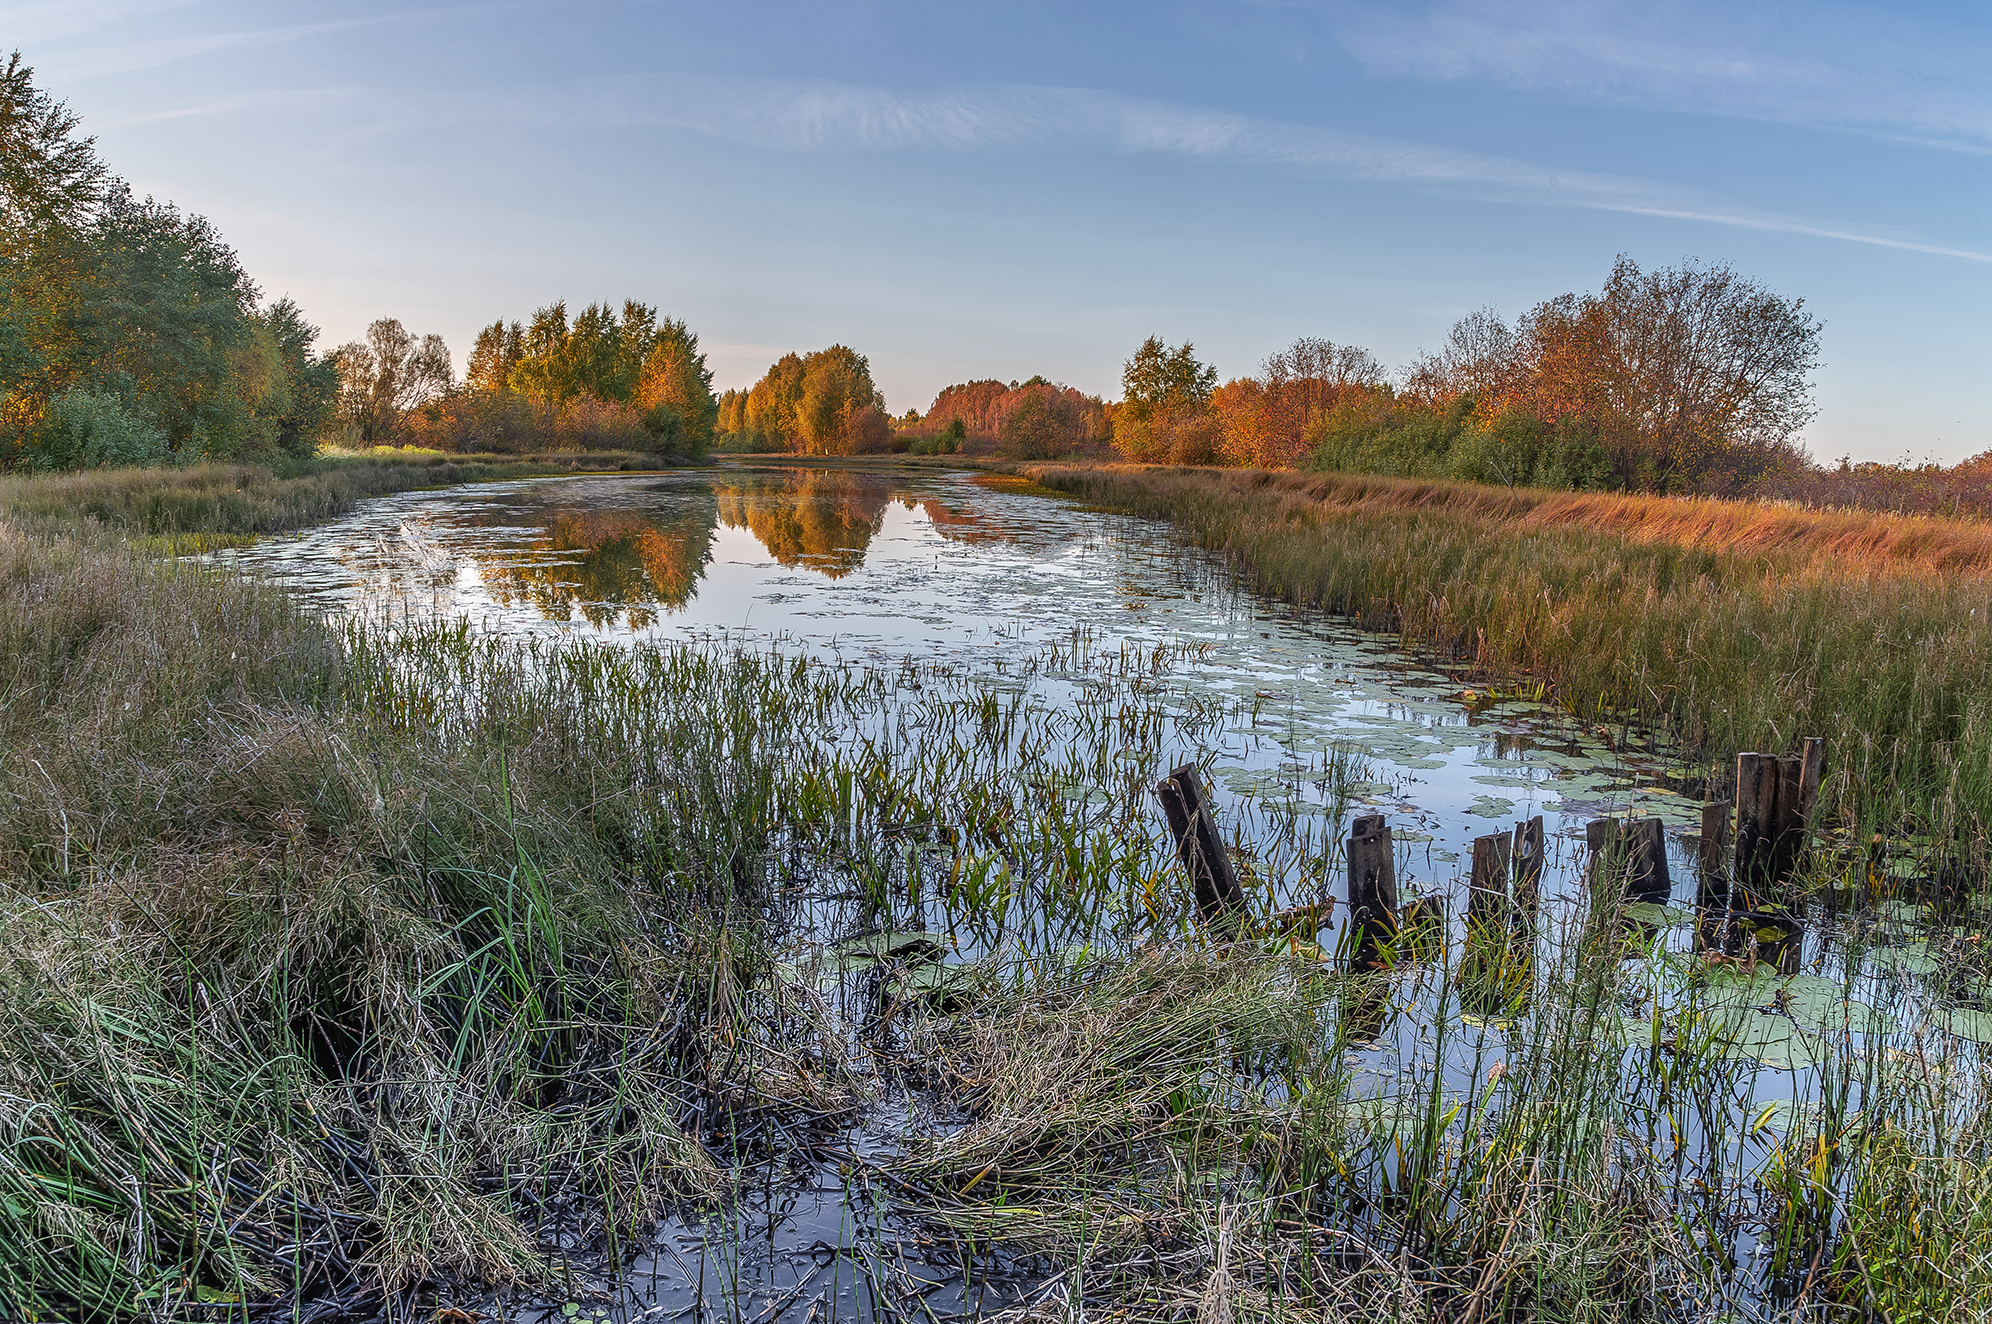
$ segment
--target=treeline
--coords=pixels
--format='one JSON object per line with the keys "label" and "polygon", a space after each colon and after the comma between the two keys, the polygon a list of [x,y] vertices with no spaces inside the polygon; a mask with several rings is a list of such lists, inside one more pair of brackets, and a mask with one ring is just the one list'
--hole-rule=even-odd
{"label": "treeline", "polygon": [[718,400],[717,414],[724,450],[842,455],[885,453],[892,449],[892,430],[883,395],[873,380],[868,358],[841,343],[806,354],[784,354],[748,391],[728,390]]}
{"label": "treeline", "polygon": [[924,416],[912,413],[900,422],[901,432],[913,439],[911,449],[945,452],[981,446],[1026,459],[1062,458],[1088,442],[1109,437],[1108,407],[1098,399],[1038,375],[1024,381],[980,380],[943,388]]}
{"label": "treeline", "polygon": [[685,458],[703,457],[712,442],[718,409],[709,369],[696,337],[681,320],[662,317],[648,305],[631,299],[617,308],[592,303],[570,322],[564,301],[540,308],[528,323],[498,320],[478,332],[462,383],[454,382],[451,356],[440,336],[416,336],[392,318],[373,323],[365,341],[342,346],[335,354],[341,381],[337,413],[347,440],[360,445],[407,443],[450,452],[513,453],[539,450],[638,449]]}
{"label": "treeline", "polygon": [[1030,459],[1058,458],[1109,436],[1108,407],[1101,400],[1037,375],[1026,381],[979,380],[944,387],[924,414],[916,409],[894,418],[873,379],[868,357],[837,343],[817,352],[783,355],[749,390],[726,390],[718,399],[718,448],[731,452],[848,455],[896,453],[934,454],[998,452]]}
{"label": "treeline", "polygon": [[16,51],[0,71],[0,468],[52,469],[311,454],[333,409],[339,378],[332,360],[312,353],[317,332],[287,298],[268,302],[209,222],[151,198],[139,201],[96,154],[95,139],[78,134],[79,117],[41,88]]}
{"label": "treeline", "polygon": [[1264,363],[1259,374],[1218,385],[1215,369],[1196,361],[1191,343],[1172,348],[1152,336],[1123,367],[1123,399],[1111,408],[1114,445],[1124,456],[1138,461],[1310,468],[1549,487],[1742,493],[1808,463],[1794,439],[1814,412],[1811,383],[1821,326],[1805,313],[1802,300],[1787,300],[1725,267],[1690,263],[1648,272],[1622,257],[1599,294],[1567,294],[1540,304],[1511,325],[1484,309],[1457,322],[1442,350],[1420,356],[1394,379],[1366,350],[1305,337]]}

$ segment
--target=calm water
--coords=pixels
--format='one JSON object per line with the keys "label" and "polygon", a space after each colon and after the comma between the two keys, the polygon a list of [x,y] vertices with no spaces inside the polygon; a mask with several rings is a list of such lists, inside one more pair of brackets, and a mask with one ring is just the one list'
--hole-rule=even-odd
{"label": "calm water", "polygon": [[[1388,814],[1399,848],[1400,887],[1445,893],[1458,914],[1472,839],[1540,813],[1556,847],[1543,887],[1547,907],[1577,903],[1583,824],[1604,815],[1659,816],[1668,826],[1676,905],[1693,903],[1690,832],[1699,827],[1699,802],[1670,789],[1664,757],[1631,734],[1584,727],[1547,705],[1511,700],[1490,704],[1453,673],[1406,656],[1393,642],[1241,593],[1221,566],[1172,542],[1165,525],[1102,513],[1006,479],[960,474],[740,465],[662,475],[533,480],[379,498],[343,520],[227,554],[231,562],[281,583],[331,614],[442,615],[507,635],[581,635],[640,646],[692,638],[809,654],[848,665],[939,660],[1014,688],[1018,659],[1053,643],[1102,650],[1191,646],[1190,657],[1170,670],[1164,701],[1200,720],[1225,816],[1250,821],[1265,790],[1281,786],[1316,818],[1320,842],[1343,830],[1325,793],[1297,775],[1342,749],[1368,761],[1356,811]],[[879,1292],[918,1295],[943,1314],[1011,1304],[1040,1281],[1029,1267],[982,1261],[972,1275],[928,1252],[848,1159],[890,1147],[901,1123],[882,1111],[747,1190],[727,1215],[666,1225],[631,1277],[597,1280],[585,1310],[630,1318],[718,1314],[761,1322],[880,1317]],[[1396,1042],[1378,1045],[1370,1070],[1386,1075],[1396,1055],[1419,1052],[1410,1016]],[[1030,682],[1040,695],[1078,697],[1081,680],[1040,671]]]}
{"label": "calm water", "polygon": [[331,613],[438,613],[506,634],[574,634],[636,643],[713,638],[852,661],[949,660],[994,674],[1036,646],[1084,632],[1094,650],[1190,643],[1204,645],[1199,661],[1173,678],[1181,701],[1221,701],[1233,710],[1221,733],[1219,777],[1242,792],[1333,746],[1358,749],[1375,768],[1366,801],[1390,815],[1398,840],[1418,846],[1412,878],[1445,882],[1473,838],[1541,813],[1551,835],[1580,840],[1584,822],[1611,812],[1663,817],[1676,832],[1698,828],[1699,806],[1666,788],[1662,761],[1623,733],[1584,729],[1543,704],[1488,704],[1452,674],[1408,659],[1392,642],[1321,618],[1306,619],[1240,590],[1208,558],[1176,546],[1164,525],[1102,513],[1009,480],[976,475],[733,466],[667,475],[532,480],[378,498],[343,520],[227,554]]}

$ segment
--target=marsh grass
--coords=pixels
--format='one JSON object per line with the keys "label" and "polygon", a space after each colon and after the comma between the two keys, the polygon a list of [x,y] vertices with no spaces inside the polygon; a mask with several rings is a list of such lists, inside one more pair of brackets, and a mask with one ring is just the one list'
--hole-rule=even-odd
{"label": "marsh grass", "polygon": [[176,468],[88,470],[56,475],[0,475],[0,522],[20,532],[109,535],[140,550],[174,555],[204,550],[250,536],[306,526],[344,514],[367,497],[420,488],[543,475],[657,468],[666,464],[661,458],[624,452],[572,452],[530,457],[393,453],[326,457],[276,468],[261,465],[208,463]]}
{"label": "marsh grass", "polygon": [[[1156,773],[1204,749],[1224,714],[1163,701],[1164,681],[1196,648],[1103,650],[1082,631],[988,676],[916,661],[835,666],[762,652],[510,641],[449,624],[325,624],[265,588],[116,544],[10,526],[0,550],[0,1314],[25,1319],[236,1318],[411,1310],[420,1286],[558,1283],[582,1260],[620,1264],[664,1208],[708,1200],[896,1090],[921,1099],[897,1155],[850,1162],[970,1260],[994,1243],[1043,1255],[1053,1268],[1022,1317],[1169,1321],[1826,1318],[1973,1319],[1992,1282],[1978,1239],[1992,1192],[1985,1056],[1943,1027],[1986,995],[1968,903],[1927,988],[1899,977],[1901,1027],[1867,1034],[1828,1021],[1787,1076],[1761,1070],[1738,1026],[1790,1023],[1786,984],[1703,960],[1593,898],[1568,907],[1477,975],[1457,923],[1387,948],[1382,969],[1352,970],[1298,933],[1235,942],[1198,930],[1149,798]],[[1258,912],[1318,895],[1368,767],[1339,747],[1313,768],[1331,824],[1270,804],[1227,824]],[[830,979],[837,938],[908,930],[949,951],[960,978],[937,988],[889,958]],[[1852,995],[1865,954],[1907,942],[1903,925],[1860,916],[1831,932]],[[864,1262],[876,1319],[926,1319],[884,1263]],[[1079,676],[1085,700],[1047,700],[1030,682]],[[1859,799],[1858,762],[1841,773],[1842,806]]]}
{"label": "marsh grass", "polygon": [[1130,467],[1030,466],[1023,471],[1040,484],[1122,511],[1173,521],[1188,541],[1231,559],[1258,590],[1305,608],[1340,613],[1420,648],[1464,659],[1499,684],[1534,679],[1575,713],[1610,724],[1632,718],[1660,726],[1684,761],[1702,763],[1720,793],[1736,750],[1787,752],[1804,735],[1825,735],[1829,744],[1828,813],[1851,831],[1928,832],[1960,866],[1982,876],[1992,854],[1992,526],[1979,521],[1811,510],[1726,501],[1540,492],[1388,478]]}

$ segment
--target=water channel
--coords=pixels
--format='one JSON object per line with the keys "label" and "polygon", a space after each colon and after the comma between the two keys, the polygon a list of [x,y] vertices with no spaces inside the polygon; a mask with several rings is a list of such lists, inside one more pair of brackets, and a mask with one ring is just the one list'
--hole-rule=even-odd
{"label": "water channel", "polygon": [[[735,463],[667,474],[527,480],[377,498],[342,520],[223,554],[333,616],[463,618],[474,630],[521,637],[586,637],[643,649],[685,642],[803,655],[845,668],[942,665],[1056,702],[1084,697],[1077,666],[1021,668],[1034,653],[1167,656],[1162,702],[1194,719],[1223,818],[1247,833],[1269,798],[1309,818],[1307,849],[1327,851],[1357,812],[1389,816],[1404,891],[1444,896],[1460,912],[1473,839],[1540,814],[1553,847],[1542,900],[1549,912],[1581,906],[1584,825],[1603,816],[1659,817],[1666,826],[1675,908],[1692,906],[1700,803],[1689,775],[1636,729],[1588,724],[1537,698],[1486,692],[1461,671],[1407,654],[1395,642],[1243,591],[1227,568],[1174,542],[1166,526],[1088,508],[1008,478],[960,472]],[[727,1214],[668,1221],[629,1277],[597,1279],[570,1299],[514,1303],[515,1318],[663,1319],[711,1315],[763,1323],[901,1317],[878,1306],[879,1283],[896,1279],[932,1317],[971,1316],[1039,1292],[1045,1266],[992,1261],[971,1272],[937,1252],[862,1177],[864,1155],[892,1147],[901,1120],[883,1107],[780,1181],[767,1175]],[[1766,1051],[1753,1098],[1775,1102],[1804,1094],[1802,1063]],[[1408,1027],[1362,1054],[1380,1077],[1417,1048]],[[1695,939],[1673,911],[1658,924],[1661,943],[1682,950]],[[1361,773],[1332,791],[1320,772],[1338,758]],[[1817,932],[1807,968],[1838,975]],[[1302,899],[1300,882],[1271,879],[1276,901]]]}

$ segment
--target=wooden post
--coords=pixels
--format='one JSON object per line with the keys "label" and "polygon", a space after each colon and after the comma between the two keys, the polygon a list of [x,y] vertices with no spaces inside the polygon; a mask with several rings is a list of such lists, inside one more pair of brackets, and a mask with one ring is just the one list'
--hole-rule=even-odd
{"label": "wooden post", "polygon": [[1468,905],[1468,934],[1478,933],[1489,934],[1506,929],[1510,923],[1509,879],[1511,860],[1511,839],[1509,835],[1496,833],[1476,838],[1473,843]]}
{"label": "wooden post", "polygon": [[1397,932],[1398,907],[1394,865],[1394,844],[1385,817],[1379,814],[1355,818],[1347,848],[1348,868],[1348,889],[1352,927],[1359,936],[1358,960],[1365,963],[1375,960],[1376,942]]}
{"label": "wooden post", "polygon": [[1199,918],[1208,924],[1233,910],[1242,910],[1246,900],[1213,817],[1194,763],[1175,769],[1156,789],[1177,846],[1179,858],[1192,880]]}
{"label": "wooden post", "polygon": [[1671,883],[1666,856],[1664,826],[1660,818],[1649,818],[1628,823],[1624,829],[1629,838],[1629,874],[1627,894],[1634,902],[1666,906],[1671,897]]}
{"label": "wooden post", "polygon": [[1731,897],[1736,909],[1759,909],[1780,904],[1791,880],[1803,862],[1810,840],[1810,821],[1816,802],[1824,761],[1824,740],[1815,736],[1804,739],[1801,755],[1780,757],[1747,752],[1738,756],[1734,886],[1743,894]]}
{"label": "wooden post", "polygon": [[1706,801],[1702,810],[1701,834],[1697,858],[1697,947],[1703,951],[1727,951],[1731,926],[1729,919],[1730,891],[1727,871],[1731,848],[1730,830],[1732,805],[1726,801]]}
{"label": "wooden post", "polygon": [[1514,826],[1512,853],[1514,872],[1514,900],[1518,922],[1532,930],[1537,910],[1541,877],[1545,864],[1544,820],[1540,815]]}
{"label": "wooden post", "polygon": [[1589,878],[1593,892],[1610,885],[1614,893],[1607,898],[1613,905],[1629,901],[1665,905],[1671,894],[1671,883],[1666,857],[1663,823],[1657,817],[1641,820],[1596,819],[1586,826],[1587,843],[1592,853]]}
{"label": "wooden post", "polygon": [[1621,823],[1613,819],[1598,819],[1586,823],[1585,836],[1589,854],[1586,873],[1586,889],[1595,904],[1606,903],[1613,909],[1623,901],[1624,856],[1621,846]]}
{"label": "wooden post", "polygon": [[1809,834],[1823,773],[1826,741],[1821,737],[1807,737],[1802,742],[1799,814]]}
{"label": "wooden post", "polygon": [[1731,849],[1730,828],[1732,807],[1728,801],[1708,801],[1702,806],[1701,831],[1697,862],[1697,905],[1705,909],[1726,910],[1728,905],[1728,884],[1726,870]]}
{"label": "wooden post", "polygon": [[1780,817],[1779,807],[1780,779],[1777,758],[1748,751],[1737,756],[1735,848],[1732,884],[1741,894],[1732,896],[1732,905],[1740,909],[1758,909],[1758,898],[1769,894],[1775,882],[1775,844]]}

